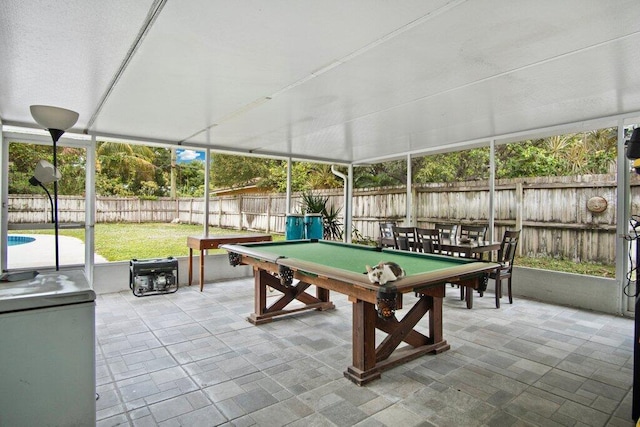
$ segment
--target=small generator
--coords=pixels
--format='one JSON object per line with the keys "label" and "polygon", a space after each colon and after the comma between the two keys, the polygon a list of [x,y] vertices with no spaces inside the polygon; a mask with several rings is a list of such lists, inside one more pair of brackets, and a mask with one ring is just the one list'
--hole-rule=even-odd
{"label": "small generator", "polygon": [[135,296],[139,297],[144,296],[171,293],[178,291],[178,261],[172,257],[167,258],[140,260],[134,259],[130,261],[130,288]]}

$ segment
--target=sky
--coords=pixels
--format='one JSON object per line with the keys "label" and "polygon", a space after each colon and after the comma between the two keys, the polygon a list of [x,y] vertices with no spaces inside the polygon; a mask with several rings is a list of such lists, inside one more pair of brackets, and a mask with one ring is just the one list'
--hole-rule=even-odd
{"label": "sky", "polygon": [[205,155],[204,151],[199,151],[187,149],[177,149],[176,152],[177,159],[177,163],[187,163],[195,160],[200,161],[205,161]]}

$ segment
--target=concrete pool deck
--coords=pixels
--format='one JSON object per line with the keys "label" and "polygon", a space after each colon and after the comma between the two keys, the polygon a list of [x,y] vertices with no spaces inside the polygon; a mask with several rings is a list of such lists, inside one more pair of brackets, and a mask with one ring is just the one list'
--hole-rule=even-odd
{"label": "concrete pool deck", "polygon": [[[19,269],[37,267],[48,267],[55,266],[55,237],[52,235],[30,234],[19,234],[19,236],[32,237],[36,239],[32,242],[8,246],[8,269]],[[66,265],[76,265],[85,263],[85,245],[80,239],[59,235],[59,262],[61,266]],[[97,254],[94,254],[94,263],[104,263],[108,262],[105,258]]]}

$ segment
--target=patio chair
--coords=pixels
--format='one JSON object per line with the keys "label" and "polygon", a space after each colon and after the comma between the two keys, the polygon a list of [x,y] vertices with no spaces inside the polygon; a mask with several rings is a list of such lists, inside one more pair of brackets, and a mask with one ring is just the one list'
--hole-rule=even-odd
{"label": "patio chair", "polygon": [[[457,231],[458,227],[457,224],[452,224],[436,223],[434,228],[439,231],[441,241],[447,239],[455,239],[457,236]],[[441,249],[440,253],[448,255],[454,255],[450,251],[446,252]]]}
{"label": "patio chair", "polygon": [[393,226],[392,229],[395,244],[394,245],[395,249],[405,250],[410,251],[415,251],[417,244],[416,236],[414,227],[403,227]]}
{"label": "patio chair", "polygon": [[379,246],[382,247],[395,247],[395,242],[392,229],[396,224],[393,222],[382,222],[378,224],[380,229]]}
{"label": "patio chair", "polygon": [[440,232],[440,238],[445,239],[456,238],[457,236],[458,224],[452,224],[436,223],[434,228]]}
{"label": "patio chair", "polygon": [[498,258],[497,262],[502,266],[491,273],[488,277],[495,280],[495,288],[496,308],[500,308],[500,299],[502,296],[502,281],[507,278],[507,294],[509,299],[509,303],[513,304],[512,293],[512,270],[517,247],[520,235],[520,231],[511,231],[507,230],[503,237],[500,250],[498,252]]}
{"label": "patio chair", "polygon": [[440,233],[437,229],[419,228],[415,229],[417,241],[417,250],[426,253],[440,253]]}
{"label": "patio chair", "polygon": [[486,235],[487,230],[487,226],[480,226],[464,225],[460,225],[460,239],[467,238],[471,240],[484,240]]}
{"label": "patio chair", "polygon": [[[487,226],[480,226],[464,225],[460,225],[460,237],[461,241],[465,239],[468,239],[472,241],[484,240],[486,235],[487,230]],[[473,257],[480,258],[480,254],[477,254]]]}

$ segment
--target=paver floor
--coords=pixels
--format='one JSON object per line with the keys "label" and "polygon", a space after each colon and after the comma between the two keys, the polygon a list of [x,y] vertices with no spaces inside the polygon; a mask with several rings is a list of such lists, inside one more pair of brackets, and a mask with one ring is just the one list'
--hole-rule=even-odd
{"label": "paver floor", "polygon": [[427,355],[381,374],[382,378],[360,388],[343,377],[343,371],[351,362],[351,305],[343,295],[332,293],[336,310],[300,313],[257,327],[244,320],[253,309],[253,278],[238,280],[206,284],[202,294],[196,286],[179,288],[178,293],[138,298],[126,291],[97,297],[97,336],[98,426],[169,426],[453,426],[631,426],[631,395],[633,360],[633,319],[619,317],[516,298],[511,306],[504,300],[501,309],[495,309],[493,294],[475,299],[472,311],[459,300],[459,290],[448,286],[444,309],[444,334],[452,349],[437,355]]}

